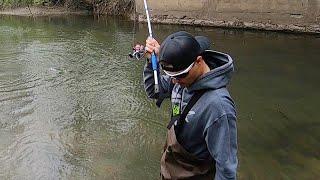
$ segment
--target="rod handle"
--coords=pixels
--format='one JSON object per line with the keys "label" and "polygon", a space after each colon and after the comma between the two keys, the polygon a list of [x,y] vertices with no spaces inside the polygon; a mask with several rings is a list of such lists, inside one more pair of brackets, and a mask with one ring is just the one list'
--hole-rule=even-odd
{"label": "rod handle", "polygon": [[159,89],[158,76],[158,71],[157,58],[154,52],[152,52],[151,58],[152,68],[154,72],[154,78],[155,84],[154,89],[155,93],[159,93]]}

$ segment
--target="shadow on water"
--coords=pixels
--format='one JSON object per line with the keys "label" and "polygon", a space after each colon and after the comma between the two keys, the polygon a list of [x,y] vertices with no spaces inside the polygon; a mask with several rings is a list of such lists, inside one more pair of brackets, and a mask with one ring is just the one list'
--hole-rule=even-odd
{"label": "shadow on water", "polygon": [[[131,61],[127,56],[134,41],[143,43],[147,35],[147,24],[134,24],[129,20],[113,17],[95,19],[88,16],[44,17],[34,18],[6,16],[1,16],[0,29],[0,179],[154,179],[159,177],[159,162],[166,131],[165,127],[168,117],[169,104],[167,100],[161,109],[156,108],[154,102],[147,99],[143,89],[142,76],[143,62]],[[236,69],[230,87],[231,93],[237,104],[238,112],[239,158],[239,179],[315,179],[320,176],[319,143],[320,124],[317,108],[320,87],[315,78],[320,65],[318,60],[320,40],[314,36],[310,36],[263,32],[232,30],[186,26],[153,25],[154,35],[161,41],[173,31],[185,30],[195,34],[210,36],[214,43],[213,48],[230,54],[234,59]]]}

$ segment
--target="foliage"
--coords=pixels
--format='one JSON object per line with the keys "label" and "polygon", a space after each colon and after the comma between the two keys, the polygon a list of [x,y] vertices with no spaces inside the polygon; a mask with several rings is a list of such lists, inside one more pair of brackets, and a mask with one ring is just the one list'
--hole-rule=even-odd
{"label": "foliage", "polygon": [[131,13],[133,11],[134,7],[134,0],[0,0],[0,9],[13,7],[18,7],[40,5],[56,5],[58,4],[70,9],[85,9],[91,11],[95,14],[119,15],[127,15]]}
{"label": "foliage", "polygon": [[46,0],[0,0],[0,7],[16,7],[30,5],[36,5],[41,4]]}
{"label": "foliage", "polygon": [[81,9],[92,10],[92,1],[90,0],[66,0],[64,1],[63,2],[64,6],[68,8],[75,9]]}
{"label": "foliage", "polygon": [[93,13],[98,14],[105,14],[120,15],[124,15],[129,14],[133,11],[134,7],[134,0],[92,0],[93,6]]}

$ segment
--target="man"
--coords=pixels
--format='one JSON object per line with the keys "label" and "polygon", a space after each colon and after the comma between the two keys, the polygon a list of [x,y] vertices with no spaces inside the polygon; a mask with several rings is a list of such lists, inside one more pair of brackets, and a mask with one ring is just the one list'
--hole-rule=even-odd
{"label": "man", "polygon": [[217,51],[207,50],[210,44],[204,37],[195,37],[188,33],[181,31],[169,35],[160,46],[155,39],[148,38],[146,41],[146,48],[147,54],[150,58],[150,53],[155,52],[159,58],[159,63],[165,75],[159,77],[160,94],[154,94],[154,81],[152,67],[148,60],[144,69],[144,82],[147,95],[151,98],[157,99],[157,105],[160,105],[164,98],[171,97],[172,109],[165,148],[161,160],[161,179],[213,179],[217,180],[230,179],[236,179],[237,159],[237,139],[236,116],[235,105],[226,87],[230,80],[233,69],[233,61],[229,55]]}

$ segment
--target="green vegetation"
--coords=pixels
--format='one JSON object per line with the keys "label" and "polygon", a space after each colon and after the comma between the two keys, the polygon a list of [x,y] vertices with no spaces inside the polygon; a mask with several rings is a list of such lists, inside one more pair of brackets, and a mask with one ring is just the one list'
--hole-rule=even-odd
{"label": "green vegetation", "polygon": [[0,8],[12,7],[16,7],[32,5],[42,5],[49,2],[47,1],[49,0],[0,0]]}
{"label": "green vegetation", "polygon": [[97,14],[118,15],[127,15],[131,13],[133,11],[134,7],[134,0],[0,0],[0,9],[20,7],[31,6],[63,6],[70,9],[85,9],[93,12],[93,14]]}
{"label": "green vegetation", "polygon": [[90,0],[92,1],[93,9],[93,13],[96,14],[101,14],[118,15],[125,15],[129,14],[133,11],[134,7],[134,0]]}
{"label": "green vegetation", "polygon": [[0,8],[13,8],[17,7],[34,6],[57,6],[55,5],[64,6],[69,8],[78,9],[92,9],[92,4],[91,0],[0,0]]}

